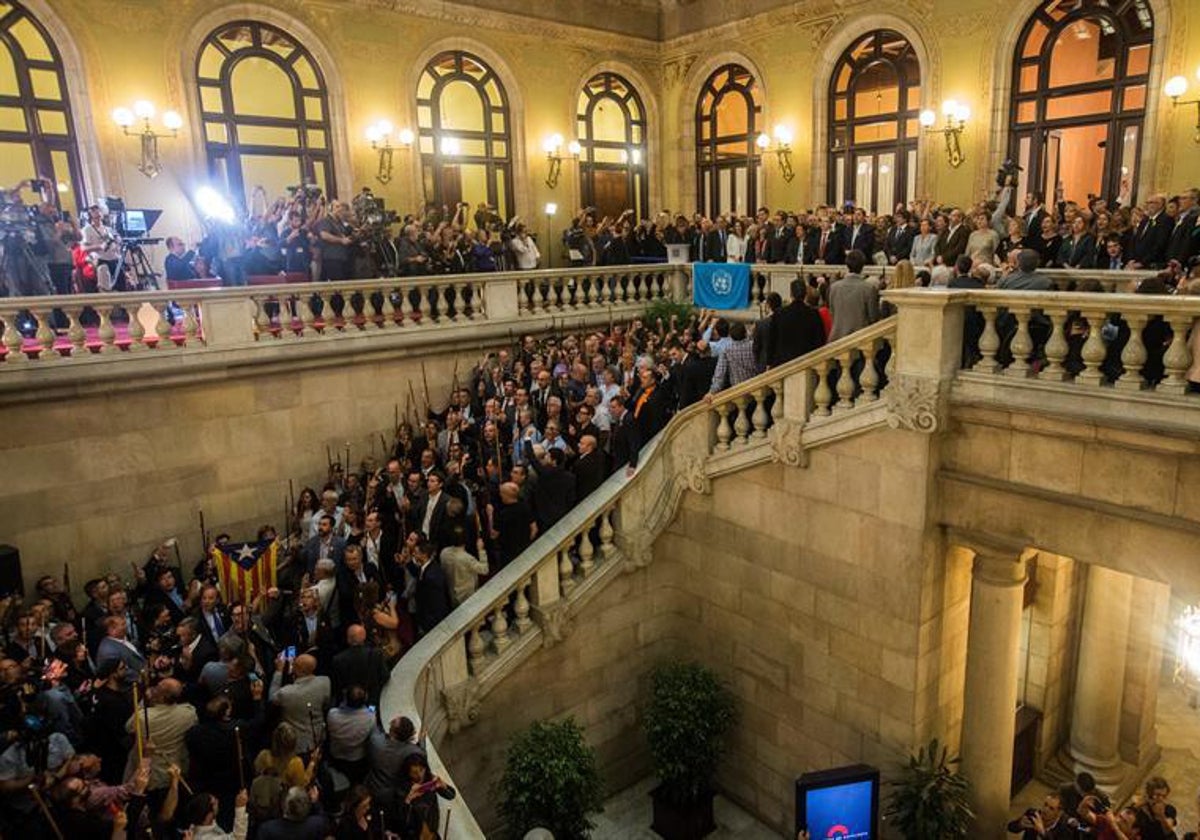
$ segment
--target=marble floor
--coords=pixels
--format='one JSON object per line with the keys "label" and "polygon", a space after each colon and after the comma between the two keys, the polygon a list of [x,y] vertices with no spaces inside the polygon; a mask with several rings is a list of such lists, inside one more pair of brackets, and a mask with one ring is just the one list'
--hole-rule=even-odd
{"label": "marble floor", "polygon": [[[652,808],[649,792],[657,783],[651,777],[606,800],[603,812],[596,817],[596,828],[591,835],[594,840],[654,840],[660,836],[651,830]],[[780,836],[728,800],[718,795],[714,804],[717,829],[705,840],[777,840]]]}

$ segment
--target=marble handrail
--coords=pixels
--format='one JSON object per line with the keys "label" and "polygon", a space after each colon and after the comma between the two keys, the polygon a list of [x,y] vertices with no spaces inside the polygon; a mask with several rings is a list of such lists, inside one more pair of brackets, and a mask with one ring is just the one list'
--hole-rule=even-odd
{"label": "marble handrail", "polygon": [[520,320],[531,317],[570,324],[574,318],[624,317],[661,298],[683,299],[685,266],[659,264],[577,269],[561,269],[221,288],[204,290],[154,291],[3,299],[0,303],[0,321],[3,325],[0,369],[60,367],[99,355],[135,358],[143,350],[196,354],[225,349],[263,347],[281,341],[306,343],[350,335],[394,334],[411,328],[460,327],[473,324],[510,325],[513,332],[521,331]]}

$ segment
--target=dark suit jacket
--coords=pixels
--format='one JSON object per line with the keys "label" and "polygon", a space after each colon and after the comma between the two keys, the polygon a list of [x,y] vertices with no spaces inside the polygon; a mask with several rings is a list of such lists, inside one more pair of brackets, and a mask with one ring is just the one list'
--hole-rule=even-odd
{"label": "dark suit jacket", "polygon": [[1142,221],[1135,233],[1133,247],[1132,259],[1149,268],[1162,268],[1165,264],[1173,228],[1172,220],[1165,213],[1161,213],[1154,219],[1147,218]]}
{"label": "dark suit jacket", "polygon": [[571,470],[575,477],[575,490],[576,498],[581,500],[587,497],[603,483],[609,474],[605,453],[598,449],[590,453],[580,456],[572,466]]}
{"label": "dark suit jacket", "polygon": [[614,472],[618,469],[623,468],[628,464],[636,464],[634,445],[633,417],[628,408],[620,421],[614,420],[609,435],[608,443],[610,472]]}
{"label": "dark suit jacket", "polygon": [[818,311],[800,301],[792,301],[773,316],[772,338],[770,356],[772,366],[777,366],[819,348],[825,344],[825,335],[824,324]]}
{"label": "dark suit jacket", "polygon": [[[301,550],[301,555],[307,571],[311,575],[320,556],[320,537],[316,536],[309,539]],[[335,564],[341,566],[346,541],[342,538],[335,535],[331,537],[331,544],[329,554],[329,559],[333,560]]]}
{"label": "dark suit jacket", "polygon": [[710,357],[699,357],[694,354],[689,354],[682,364],[672,368],[671,377],[677,399],[678,410],[682,410],[700,400],[708,390],[717,361]]}
{"label": "dark suit jacket", "polygon": [[449,583],[439,559],[435,556],[426,566],[422,573],[415,565],[410,566],[410,570],[416,579],[415,595],[417,628],[420,635],[425,635],[450,613],[453,608]]}
{"label": "dark suit jacket", "polygon": [[[213,633],[199,605],[198,605],[190,612],[191,616],[197,619],[200,623],[202,631],[207,638],[215,645],[219,637],[214,637]],[[227,610],[223,605],[218,605],[215,611],[219,618],[222,628],[222,635],[231,629],[231,621]]]}
{"label": "dark suit jacket", "polygon": [[1044,208],[1040,208],[1034,213],[1025,213],[1020,217],[1024,227],[1024,233],[1026,237],[1040,239],[1042,221],[1048,214]]}
{"label": "dark suit jacket", "polygon": [[[334,595],[338,600],[339,615],[343,627],[358,622],[357,597],[360,585],[356,576],[350,573],[346,568],[339,566],[336,579],[336,589]],[[375,581],[380,581],[381,576],[379,571],[364,561],[363,566],[363,572],[368,582]]]}
{"label": "dark suit jacket", "polygon": [[1166,256],[1168,260],[1177,260],[1186,267],[1190,259],[1200,253],[1200,238],[1196,234],[1198,215],[1194,209],[1177,221],[1173,227],[1169,238]]}
{"label": "dark suit jacket", "polygon": [[869,258],[873,252],[875,245],[875,228],[871,225],[865,223],[859,227],[856,236],[853,226],[845,228],[848,250],[859,250]]}
{"label": "dark suit jacket", "polygon": [[767,244],[768,262],[777,263],[785,261],[787,251],[796,232],[793,227],[785,225],[782,230],[772,227],[771,232],[771,238]]}
{"label": "dark suit jacket", "polygon": [[1064,239],[1058,253],[1057,260],[1058,265],[1065,268],[1093,268],[1096,254],[1096,245],[1094,237],[1090,234],[1085,234],[1078,241],[1068,238]]}
{"label": "dark suit jacket", "polygon": [[[450,497],[444,488],[434,505],[429,527],[430,533],[425,536],[434,542],[438,542],[444,538],[443,529],[446,519],[446,505]],[[414,518],[414,526],[419,529],[424,523],[430,500],[426,497]]]}
{"label": "dark suit jacket", "polygon": [[181,662],[175,667],[175,676],[187,685],[192,685],[197,683],[201,671],[205,664],[216,661],[218,657],[215,644],[205,635],[201,634],[198,642],[192,653],[190,664],[185,668]]}
{"label": "dark suit jacket", "polygon": [[383,652],[377,648],[366,645],[360,645],[347,648],[334,656],[330,671],[334,703],[347,688],[354,685],[362,686],[366,691],[369,705],[378,705],[382,689],[389,677],[389,671]]}
{"label": "dark suit jacket", "polygon": [[693,254],[697,262],[726,262],[726,252],[718,230],[714,228],[706,234],[699,232],[695,234],[693,245]]}
{"label": "dark suit jacket", "polygon": [[533,488],[531,500],[539,528],[539,533],[544,533],[565,515],[574,506],[576,497],[576,477],[564,468],[540,464],[532,456],[532,444],[526,441],[530,467],[536,472],[537,480]]}
{"label": "dark suit jacket", "polygon": [[829,231],[823,254],[821,250],[821,243],[822,231],[817,232],[812,250],[812,258],[814,262],[819,260],[828,265],[842,265],[845,261],[845,247],[846,239],[843,233],[836,227]]}
{"label": "dark suit jacket", "polygon": [[957,258],[966,252],[970,231],[965,223],[959,225],[951,235],[949,227],[938,238],[935,250],[936,256],[941,258],[943,264],[953,267]]}
{"label": "dark suit jacket", "polygon": [[148,590],[146,595],[144,604],[147,609],[153,606],[163,605],[167,607],[171,615],[172,624],[177,625],[185,616],[185,612],[165,593],[156,586]]}
{"label": "dark suit jacket", "polygon": [[896,261],[909,258],[913,244],[914,232],[912,227],[906,225],[899,227],[894,227],[889,231],[884,243],[884,251],[889,258]]}
{"label": "dark suit jacket", "polygon": [[636,400],[632,400],[627,407],[627,411],[632,415],[632,432],[630,465],[635,467],[638,454],[643,447],[664,428],[669,419],[670,411],[665,389],[660,386],[656,386],[643,405],[640,412],[636,412]]}

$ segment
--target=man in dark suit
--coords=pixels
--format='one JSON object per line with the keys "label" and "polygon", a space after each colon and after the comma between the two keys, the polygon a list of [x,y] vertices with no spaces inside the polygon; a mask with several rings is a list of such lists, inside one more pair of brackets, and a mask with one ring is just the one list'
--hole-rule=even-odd
{"label": "man in dark suit", "polygon": [[187,612],[187,604],[177,586],[177,580],[174,572],[169,567],[159,567],[150,583],[145,599],[145,608],[161,605],[166,606],[171,615],[172,623],[177,624],[184,618]]}
{"label": "man in dark suit", "polygon": [[847,228],[847,250],[859,250],[870,259],[875,247],[875,228],[866,221],[866,212],[861,208],[856,208],[853,214],[851,227]]}
{"label": "man in dark suit", "polygon": [[774,221],[771,233],[771,237],[767,244],[768,257],[766,261],[772,263],[780,263],[785,261],[787,252],[791,242],[796,233],[795,229],[785,223],[785,215],[781,212],[777,212],[774,217]]}
{"label": "man in dark suit", "polygon": [[349,686],[356,685],[365,688],[368,704],[378,706],[381,692],[389,677],[389,672],[383,652],[377,648],[367,645],[366,629],[361,624],[352,624],[347,628],[346,635],[347,648],[335,656],[330,669],[333,697],[338,699]]}
{"label": "man in dark suit", "polygon": [[215,645],[218,639],[230,629],[231,621],[228,612],[224,606],[219,603],[219,592],[215,586],[207,585],[201,588],[199,603],[191,614],[200,622],[202,633]]}
{"label": "man in dark suit", "polygon": [[619,395],[615,395],[609,401],[609,412],[611,420],[611,425],[608,440],[609,466],[613,472],[629,464],[633,456],[633,438],[632,417],[626,408],[625,399]]}
{"label": "man in dark suit", "polygon": [[1164,213],[1165,199],[1163,195],[1152,195],[1146,201],[1146,216],[1135,230],[1132,259],[1129,266],[1133,268],[1158,269],[1165,265],[1173,229],[1172,220]]}
{"label": "man in dark suit", "polygon": [[575,490],[577,499],[581,500],[587,497],[603,483],[609,474],[605,453],[599,447],[597,438],[590,434],[584,434],[578,440],[579,455],[571,469],[575,477]]}
{"label": "man in dark suit", "polygon": [[1197,205],[1200,201],[1200,189],[1192,188],[1179,196],[1179,212],[1176,218],[1169,237],[1166,256],[1167,260],[1177,260],[1185,269],[1192,258],[1200,254],[1200,238],[1196,234],[1199,209]]}
{"label": "man in dark suit", "polygon": [[893,225],[885,238],[883,248],[889,264],[894,265],[898,262],[909,258],[913,244],[914,232],[910,224],[909,214],[904,210],[899,210],[893,217]]}
{"label": "man in dark suit", "polygon": [[327,514],[317,514],[320,516],[317,535],[308,540],[301,551],[301,555],[307,571],[311,575],[319,559],[331,559],[336,565],[341,563],[346,543],[344,539],[333,534],[334,516]]}
{"label": "man in dark suit", "polygon": [[833,221],[827,217],[821,220],[814,255],[814,262],[819,264],[832,265],[844,265],[845,249],[845,238],[833,227]]}
{"label": "man in dark suit", "polygon": [[771,366],[778,366],[821,347],[825,342],[824,324],[818,311],[805,303],[807,287],[804,279],[798,278],[790,283],[791,302],[776,313],[773,319],[771,346],[769,356]]}
{"label": "man in dark suit", "polygon": [[709,219],[703,218],[693,240],[693,251],[697,262],[726,262],[726,257],[723,240],[720,233]]}
{"label": "man in dark suit", "polygon": [[375,567],[382,575],[393,583],[398,583],[394,578],[394,558],[400,538],[399,525],[393,522],[390,528],[383,527],[383,520],[378,511],[372,510],[365,516],[365,532],[357,538],[357,544],[362,548],[364,566]]}
{"label": "man in dark suit", "polygon": [[752,344],[755,361],[760,370],[765,370],[771,363],[772,346],[775,340],[773,333],[775,325],[775,316],[782,307],[782,298],[777,292],[769,292],[765,298],[766,312],[764,316],[755,322],[754,326]]}
{"label": "man in dark suit", "polygon": [[670,369],[670,375],[677,401],[677,410],[682,410],[702,399],[710,384],[715,361],[700,353],[699,349],[689,353],[684,346],[676,340],[667,348],[673,363]]}
{"label": "man in dark suit", "polygon": [[444,528],[447,519],[446,506],[450,496],[444,492],[445,479],[439,471],[430,472],[426,480],[427,494],[415,518],[415,527],[440,548],[443,544],[442,540],[447,536]]}
{"label": "man in dark suit", "polygon": [[564,468],[565,457],[563,451],[557,448],[545,449],[525,439],[526,456],[531,469],[536,472],[537,479],[532,491],[532,502],[540,534],[544,533],[562,518],[574,505],[576,498],[576,477]]}
{"label": "man in dark suit", "polygon": [[630,471],[636,468],[638,453],[646,445],[663,429],[669,420],[670,410],[665,390],[659,386],[654,369],[648,365],[638,369],[640,389],[630,411],[632,418],[631,454],[628,465]]}
{"label": "man in dark suit", "polygon": [[1043,195],[1034,191],[1025,195],[1025,206],[1021,219],[1026,237],[1032,239],[1041,239],[1042,220],[1048,215],[1043,205]]}
{"label": "man in dark suit", "polygon": [[956,208],[950,211],[946,230],[939,235],[935,249],[935,253],[942,265],[953,266],[958,257],[965,253],[970,233],[963,221],[964,217],[962,211]]}
{"label": "man in dark suit", "polygon": [[356,545],[348,545],[345,551],[342,564],[337,571],[335,596],[339,599],[339,618],[343,626],[355,621],[358,614],[359,593],[362,587],[369,583],[381,584],[381,575],[378,569],[364,562],[361,546]]}
{"label": "man in dark suit", "polygon": [[418,637],[426,635],[452,611],[452,599],[448,579],[439,559],[434,555],[431,543],[425,539],[420,539],[414,549],[415,559],[409,566],[409,571],[415,582],[414,597],[416,609],[416,620]]}
{"label": "man in dark suit", "polygon": [[299,610],[294,614],[284,637],[288,646],[294,646],[298,654],[308,653],[315,657],[322,673],[329,667],[337,642],[337,638],[330,620],[321,612],[319,599],[315,589],[305,589],[299,597]]}
{"label": "man in dark suit", "polygon": [[202,631],[199,620],[193,617],[185,617],[177,626],[176,633],[182,646],[175,669],[175,676],[187,686],[196,685],[203,666],[218,659],[218,653],[216,647]]}

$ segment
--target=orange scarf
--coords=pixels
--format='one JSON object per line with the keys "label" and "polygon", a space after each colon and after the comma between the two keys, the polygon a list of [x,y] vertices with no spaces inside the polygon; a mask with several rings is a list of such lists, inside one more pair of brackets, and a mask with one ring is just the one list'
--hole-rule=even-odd
{"label": "orange scarf", "polygon": [[651,386],[640,394],[635,404],[634,415],[635,419],[638,418],[643,407],[656,388],[656,386]]}

